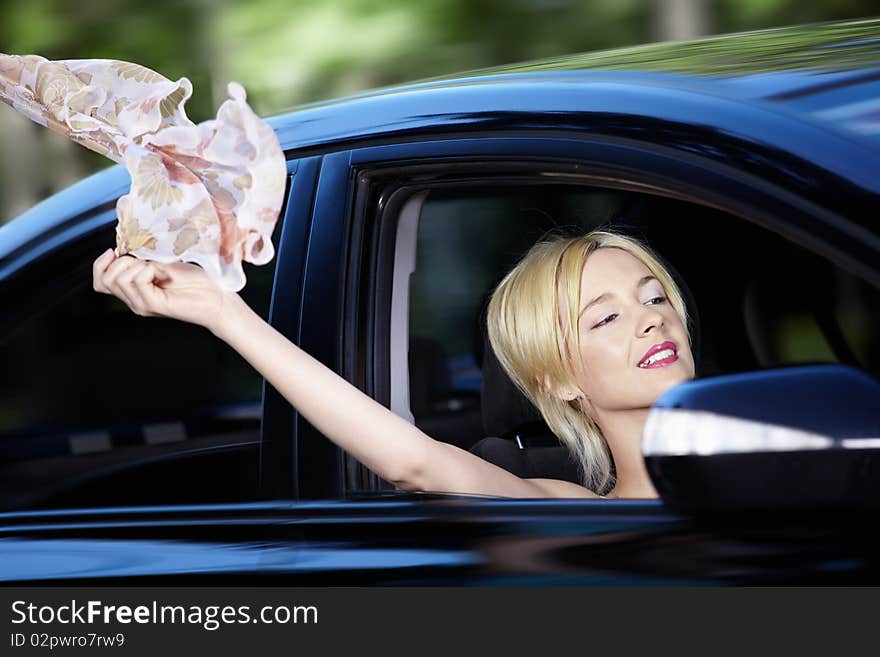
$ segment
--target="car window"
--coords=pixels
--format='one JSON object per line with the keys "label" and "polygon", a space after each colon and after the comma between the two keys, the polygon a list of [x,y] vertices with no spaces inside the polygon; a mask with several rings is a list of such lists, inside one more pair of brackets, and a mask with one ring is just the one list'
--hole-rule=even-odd
{"label": "car window", "polygon": [[[203,328],[169,319],[138,317],[114,296],[93,292],[91,266],[95,258],[115,241],[112,227],[73,242],[33,263],[0,287],[4,307],[17,308],[14,318],[3,323],[0,350],[4,364],[0,377],[0,471],[6,508],[201,501],[233,501],[255,495],[261,411],[262,378],[238,354]],[[244,265],[248,283],[241,295],[264,319],[268,317],[275,260],[265,266]]]}
{"label": "car window", "polygon": [[414,241],[415,257],[411,276],[395,277],[395,286],[408,285],[408,368],[390,374],[408,380],[409,409],[416,424],[432,437],[467,448],[491,433],[481,396],[484,338],[480,315],[493,287],[530,246],[549,231],[585,232],[601,224],[611,224],[647,241],[665,260],[682,286],[694,320],[698,377],[803,363],[844,362],[880,376],[880,292],[866,281],[749,220],[694,203],[643,194],[575,184],[522,184],[477,188],[471,180],[466,186],[429,191],[420,202]]}

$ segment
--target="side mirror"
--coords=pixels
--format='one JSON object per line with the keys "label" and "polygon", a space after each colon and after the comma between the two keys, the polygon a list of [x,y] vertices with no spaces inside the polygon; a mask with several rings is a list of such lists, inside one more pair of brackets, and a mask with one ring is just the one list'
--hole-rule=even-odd
{"label": "side mirror", "polygon": [[846,508],[880,506],[880,383],[864,372],[842,365],[813,365],[716,377],[679,384],[662,395],[650,410],[644,430],[642,447],[647,469],[661,498],[671,506],[689,511],[835,507]]}

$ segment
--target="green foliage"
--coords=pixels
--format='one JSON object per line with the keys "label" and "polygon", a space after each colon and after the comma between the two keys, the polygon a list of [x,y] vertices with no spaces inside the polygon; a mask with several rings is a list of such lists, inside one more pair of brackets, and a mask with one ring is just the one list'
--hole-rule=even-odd
{"label": "green foliage", "polygon": [[[654,16],[663,3],[656,0],[308,0],[7,0],[0,5],[5,20],[0,23],[0,53],[38,53],[51,59],[84,58],[111,58],[139,62],[173,79],[187,75],[196,89],[187,107],[192,120],[208,119],[224,96],[226,81],[242,80],[256,109],[271,114],[291,105],[395,83],[466,70],[579,52],[595,51],[656,40]],[[880,7],[878,0],[715,0],[708,3],[709,32],[720,33],[797,23],[873,15]],[[705,56],[705,49],[696,49],[693,56]]]}
{"label": "green foliage", "polygon": [[782,28],[703,38],[686,43],[661,43],[583,54],[560,61],[552,59],[501,68],[506,71],[570,68],[661,70],[667,72],[708,75],[755,73],[792,69],[844,70],[875,62],[880,64],[877,36],[880,31],[880,19],[865,19],[802,27]]}
{"label": "green foliage", "polygon": [[174,0],[128,0],[117,2],[110,0],[28,0],[10,0],[0,5],[4,20],[0,22],[0,51],[9,54],[38,54],[51,59],[73,59],[106,58],[137,62],[155,70],[169,78],[190,77],[196,91],[188,103],[189,116],[198,122],[214,115],[214,102],[210,95],[211,63],[205,45],[213,36],[205,32],[209,24],[202,19],[205,3]]}
{"label": "green foliage", "polygon": [[[37,53],[51,59],[108,58],[138,62],[174,80],[185,75],[193,82],[194,94],[187,104],[187,114],[196,122],[213,117],[231,79],[243,82],[252,106],[263,115],[275,114],[293,105],[406,81],[472,69],[657,41],[657,11],[664,7],[662,0],[367,0],[0,0],[0,53]],[[717,33],[878,14],[880,0],[707,0],[708,33]],[[667,44],[632,53],[630,63],[649,68],[653,60],[686,72],[723,72],[723,66],[754,59],[755,71],[778,63],[787,50],[796,51],[799,37],[795,31],[775,38],[760,34],[734,52],[724,40],[706,41],[673,54]],[[86,173],[106,165],[105,160],[81,148],[78,157]],[[601,52],[581,60],[594,66],[615,65]],[[0,176],[9,161],[15,158],[0,158]],[[6,201],[0,196],[0,218],[5,216]],[[848,56],[858,57],[857,50],[849,49]]]}

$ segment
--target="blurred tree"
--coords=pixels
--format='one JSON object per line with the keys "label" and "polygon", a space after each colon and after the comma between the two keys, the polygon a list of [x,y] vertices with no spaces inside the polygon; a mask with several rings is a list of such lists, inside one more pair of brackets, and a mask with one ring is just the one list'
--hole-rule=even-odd
{"label": "blurred tree", "polygon": [[708,30],[707,16],[708,0],[655,0],[655,15],[656,21],[655,36],[657,41],[675,41],[691,39],[704,35]]}
{"label": "blurred tree", "polygon": [[713,5],[712,9],[715,32],[726,32],[761,29],[771,27],[800,24],[823,21],[875,16],[880,12],[880,3],[876,0],[813,0],[806,2],[799,0],[712,0]]}
{"label": "blurred tree", "polygon": [[540,57],[649,41],[651,4],[634,0],[595,0],[588,2],[569,0],[425,0],[415,3],[392,0],[296,0],[256,0],[229,6],[220,23],[219,37],[233,53],[226,60],[233,78],[247,79],[256,106],[267,112],[300,103],[397,82]]}

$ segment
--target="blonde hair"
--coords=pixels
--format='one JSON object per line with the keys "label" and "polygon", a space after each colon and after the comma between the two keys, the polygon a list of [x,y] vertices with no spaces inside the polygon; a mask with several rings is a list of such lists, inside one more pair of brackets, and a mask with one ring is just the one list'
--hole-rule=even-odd
{"label": "blonde hair", "polygon": [[[588,255],[599,248],[616,248],[625,251],[644,263],[661,284],[672,308],[677,312],[685,327],[689,327],[686,307],[681,292],[670,274],[650,248],[637,239],[607,230],[595,230],[579,237],[556,237],[538,242],[504,278],[493,292],[488,308],[487,325],[490,343],[502,367],[515,384],[537,408],[552,431],[568,449],[578,463],[583,485],[601,494],[613,485],[611,453],[598,425],[578,406],[560,399],[554,392],[561,386],[576,387],[569,357],[573,346],[575,355],[580,353],[577,316],[581,306],[580,291],[582,269]],[[567,302],[568,321],[563,324],[559,304],[560,296]]]}

